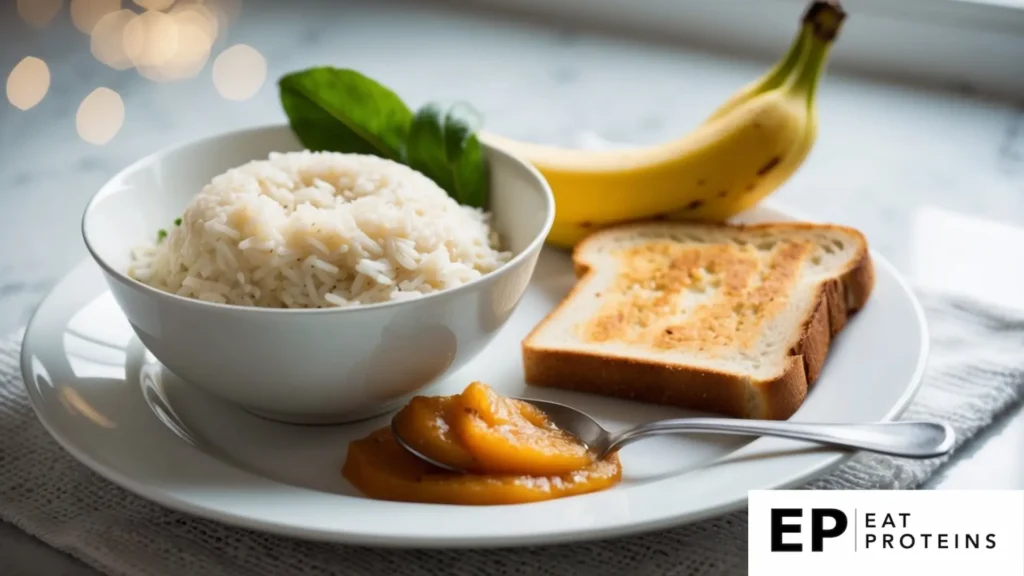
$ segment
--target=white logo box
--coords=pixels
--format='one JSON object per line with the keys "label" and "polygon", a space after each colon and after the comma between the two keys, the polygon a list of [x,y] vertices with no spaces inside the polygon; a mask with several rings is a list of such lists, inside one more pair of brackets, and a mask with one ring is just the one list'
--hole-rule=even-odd
{"label": "white logo box", "polygon": [[768,490],[749,492],[748,575],[819,576],[849,574],[931,576],[949,575],[964,576],[1024,576],[1024,491],[991,491],[987,490],[849,491]]}

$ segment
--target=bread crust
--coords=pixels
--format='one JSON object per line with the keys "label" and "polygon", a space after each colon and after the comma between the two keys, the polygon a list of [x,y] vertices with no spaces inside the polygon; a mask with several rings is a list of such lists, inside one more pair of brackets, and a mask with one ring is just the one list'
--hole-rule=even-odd
{"label": "bread crust", "polygon": [[643,359],[639,360],[576,350],[545,349],[532,344],[533,339],[584,287],[592,268],[585,258],[589,244],[615,228],[606,229],[584,240],[573,251],[574,269],[579,280],[566,298],[522,342],[523,363],[526,382],[533,385],[566,389],[726,415],[741,418],[784,420],[792,416],[802,404],[810,387],[818,378],[835,337],[846,325],[850,317],[866,304],[874,288],[875,272],[866,240],[860,232],[849,227],[789,222],[779,223],[740,225],[721,224],[717,226],[740,230],[783,228],[788,230],[829,228],[842,231],[859,239],[857,256],[838,276],[820,284],[814,305],[789,349],[787,368],[778,377],[765,381],[757,381],[740,375]]}

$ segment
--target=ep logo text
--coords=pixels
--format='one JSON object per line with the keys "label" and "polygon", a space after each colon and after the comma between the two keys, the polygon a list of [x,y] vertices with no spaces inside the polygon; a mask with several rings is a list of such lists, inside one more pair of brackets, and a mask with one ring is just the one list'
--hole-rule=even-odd
{"label": "ep logo text", "polygon": [[[771,508],[771,552],[804,552],[805,546],[801,540],[791,537],[787,540],[783,538],[788,534],[803,535],[804,510],[800,508]],[[810,550],[814,552],[823,552],[825,540],[838,537],[845,533],[850,523],[844,511],[834,508],[811,508],[809,512],[809,534]]]}
{"label": "ep logo text", "polygon": [[793,490],[789,491],[751,491],[748,504],[748,573],[753,576],[784,573],[788,576],[880,573],[926,573],[930,576],[983,573],[987,576],[1007,575],[1024,576],[1024,555],[1020,546],[1024,539],[1024,491],[831,491]]}

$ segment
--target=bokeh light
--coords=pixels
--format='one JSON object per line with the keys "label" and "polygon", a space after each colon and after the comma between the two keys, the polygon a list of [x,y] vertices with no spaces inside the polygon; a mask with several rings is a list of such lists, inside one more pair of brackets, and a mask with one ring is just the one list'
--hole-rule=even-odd
{"label": "bokeh light", "polygon": [[209,39],[211,44],[219,37],[219,25],[217,15],[209,8],[203,4],[187,3],[183,4],[179,3],[169,12],[181,26],[192,25],[201,28]]}
{"label": "bokeh light", "polygon": [[15,66],[8,77],[6,85],[6,91],[7,97],[11,104],[22,110],[27,110],[37,105],[45,96],[50,86],[51,76],[49,69],[44,61],[35,57],[26,57]]}
{"label": "bokeh light", "polygon": [[175,52],[167,61],[156,64],[141,63],[137,68],[142,76],[157,82],[175,81],[194,77],[204,68],[209,59],[213,41],[209,33],[210,27],[208,22],[195,12],[186,11],[182,12],[172,12],[170,16],[173,22],[177,39]]}
{"label": "bokeh light", "polygon": [[63,4],[63,0],[17,0],[17,9],[19,14],[24,21],[33,26],[39,28],[47,26],[55,17],[59,12]]}
{"label": "bokeh light", "polygon": [[70,12],[73,23],[78,30],[86,34],[91,34],[99,21],[106,16],[121,9],[121,0],[71,0],[70,5]]}
{"label": "bokeh light", "polygon": [[93,28],[91,35],[91,52],[96,59],[110,67],[119,70],[125,70],[134,66],[131,58],[126,54],[124,44],[125,28],[138,17],[134,12],[125,9],[110,13],[100,19]]}
{"label": "bokeh light", "polygon": [[217,90],[226,100],[245,100],[255,95],[266,79],[267,71],[267,64],[265,58],[253,47],[243,44],[239,44],[231,47],[222,52],[215,60],[213,66],[213,81]]}
{"label": "bokeh light", "polygon": [[241,0],[193,0],[196,2],[203,5],[211,11],[215,16],[219,24],[221,35],[225,32],[227,28],[239,18],[242,10],[242,4]]}
{"label": "bokeh light", "polygon": [[149,11],[131,20],[125,27],[123,33],[123,46],[124,52],[136,67],[159,67],[171,60],[178,50],[179,42],[177,24],[172,16],[161,12]]}
{"label": "bokeh light", "polygon": [[115,137],[123,125],[125,117],[125,110],[123,101],[118,93],[108,88],[102,87],[96,89],[85,98],[80,105],[76,117],[76,128],[80,137],[87,142],[97,145],[104,145]]}
{"label": "bokeh light", "polygon": [[134,3],[148,10],[157,11],[162,11],[168,9],[173,5],[175,0],[134,0]]}

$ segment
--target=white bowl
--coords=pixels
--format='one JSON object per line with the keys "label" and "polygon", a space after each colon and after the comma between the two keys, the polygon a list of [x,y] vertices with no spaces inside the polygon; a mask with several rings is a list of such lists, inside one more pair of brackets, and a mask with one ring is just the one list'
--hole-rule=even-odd
{"label": "white bowl", "polygon": [[213,177],[248,161],[267,158],[269,153],[303,149],[288,126],[270,126],[233,132],[160,151],[124,169],[98,191],[85,210],[82,226],[86,247],[102,269],[112,294],[143,344],[166,368],[195,385],[248,410],[273,419],[299,423],[340,423],[366,418],[389,411],[475,357],[505,324],[525,291],[554,217],[554,198],[545,180],[533,167],[497,149],[487,148],[491,172],[490,203],[495,227],[514,256],[505,266],[463,286],[410,300],[343,309],[282,310],[214,304],[159,291],[125,275],[131,248],[146,242],[180,215],[190,199]]}

